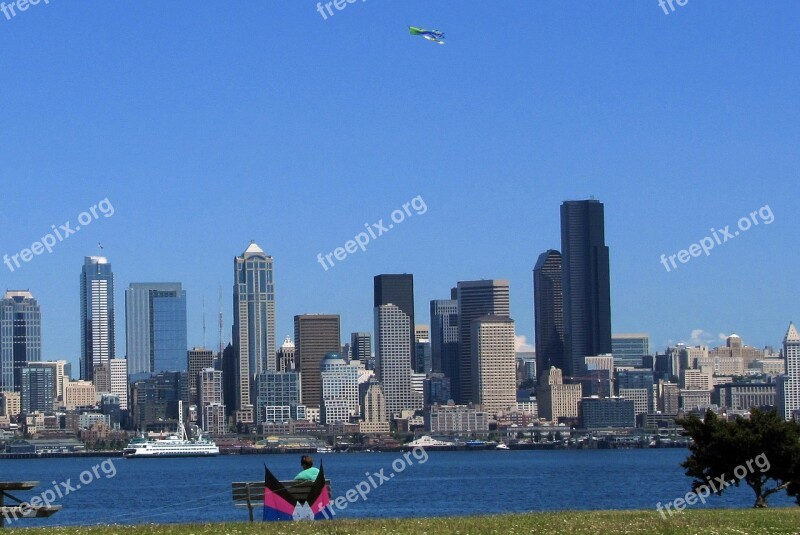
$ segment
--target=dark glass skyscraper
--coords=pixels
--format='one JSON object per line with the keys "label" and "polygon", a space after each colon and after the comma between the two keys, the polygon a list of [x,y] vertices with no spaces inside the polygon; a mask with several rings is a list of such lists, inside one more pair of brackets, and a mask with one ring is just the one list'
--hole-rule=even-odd
{"label": "dark glass skyscraper", "polygon": [[40,361],[42,352],[41,335],[41,313],[39,305],[30,292],[26,291],[7,291],[0,301],[0,392],[20,392],[20,386],[17,382],[19,371],[28,362]]}
{"label": "dark glass skyscraper", "polygon": [[459,337],[458,341],[459,354],[458,363],[458,390],[450,386],[456,402],[462,404],[473,402],[473,382],[477,380],[472,364],[472,332],[471,325],[473,320],[482,316],[495,316],[510,317],[510,306],[509,285],[507,280],[481,280],[477,281],[462,281],[457,284]]}
{"label": "dark glass skyscraper", "polygon": [[609,249],[605,244],[604,231],[604,205],[596,199],[577,201],[565,201],[561,207],[562,268],[565,354],[565,376],[578,376],[584,370],[584,357],[611,353],[611,323]]}
{"label": "dark glass skyscraper", "polygon": [[444,373],[450,380],[450,384],[454,392],[458,389],[458,300],[432,300],[430,304],[430,334],[432,357],[432,373]]}
{"label": "dark glass skyscraper", "polygon": [[415,344],[416,340],[415,333],[414,299],[413,275],[409,274],[382,274],[374,277],[374,307],[390,304],[394,304],[404,313],[408,316],[410,324],[409,333],[409,343],[411,347],[411,363],[415,362]]}
{"label": "dark glass skyscraper", "polygon": [[105,257],[92,256],[86,257],[80,278],[81,306],[81,366],[80,375],[83,380],[93,380],[94,367],[98,365],[108,365],[109,360],[115,358],[114,331],[114,279],[111,265]]}
{"label": "dark glass skyscraper", "polygon": [[184,371],[187,369],[187,314],[186,293],[182,288],[180,283],[131,283],[125,293],[126,307],[126,343],[128,366],[128,374],[139,379],[144,374]]}
{"label": "dark glass skyscraper", "polygon": [[553,366],[564,370],[564,335],[563,312],[562,271],[562,258],[560,252],[555,250],[548,250],[540,255],[533,271],[536,360],[537,373],[542,374]]}

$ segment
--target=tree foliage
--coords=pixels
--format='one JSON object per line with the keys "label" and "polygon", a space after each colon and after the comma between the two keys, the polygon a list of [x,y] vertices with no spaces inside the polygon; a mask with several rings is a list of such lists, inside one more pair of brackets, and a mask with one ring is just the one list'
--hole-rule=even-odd
{"label": "tree foliage", "polygon": [[743,482],[752,488],[756,496],[754,507],[766,507],[768,496],[784,490],[800,504],[800,424],[783,421],[775,411],[765,412],[754,409],[749,418],[737,417],[733,423],[723,420],[709,410],[702,421],[695,415],[677,422],[685,429],[684,434],[692,438],[691,454],[682,465],[688,476],[693,477],[692,487],[695,492],[704,486],[717,494],[722,494],[726,487],[732,484],[738,487]]}

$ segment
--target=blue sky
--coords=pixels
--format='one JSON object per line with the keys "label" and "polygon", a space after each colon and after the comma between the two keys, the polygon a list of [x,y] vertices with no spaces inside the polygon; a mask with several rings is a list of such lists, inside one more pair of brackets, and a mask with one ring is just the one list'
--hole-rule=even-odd
{"label": "blue sky", "polygon": [[[232,2],[117,2],[49,0],[7,19],[0,14],[0,81],[0,181],[2,188],[0,254],[14,254],[106,197],[116,209],[13,272],[0,264],[0,288],[30,288],[42,305],[45,358],[77,360],[80,348],[78,279],[84,255],[96,254],[100,241],[116,273],[117,353],[124,356],[124,290],[130,282],[181,281],[188,292],[190,345],[202,345],[202,299],[207,299],[208,345],[215,345],[218,292],[222,288],[226,340],[230,333],[233,260],[254,238],[275,260],[279,341],[291,331],[295,313],[341,313],[343,332],[372,329],[372,276],[381,273],[414,273],[418,323],[427,323],[427,301],[446,297],[457,280],[508,278],[517,333],[533,341],[532,268],[540,252],[560,246],[559,205],[563,200],[596,197],[606,204],[606,239],[611,251],[613,331],[651,333],[651,348],[661,350],[670,342],[704,339],[715,345],[719,335],[738,332],[747,344],[778,346],[790,320],[797,319],[797,224],[800,115],[799,3],[789,0],[771,2],[694,0],[666,16],[655,0],[624,0],[604,2],[506,1],[500,4],[470,1],[355,2],[324,21],[312,1]],[[326,272],[316,260],[417,196],[428,206]],[[775,217],[667,273],[659,255],[672,255],[767,204]],[[444,47],[408,35],[408,24],[447,32]]]}

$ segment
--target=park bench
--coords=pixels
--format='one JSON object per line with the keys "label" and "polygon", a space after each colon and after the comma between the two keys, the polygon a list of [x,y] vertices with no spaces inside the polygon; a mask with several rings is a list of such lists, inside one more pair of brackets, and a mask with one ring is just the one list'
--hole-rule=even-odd
{"label": "park bench", "polygon": [[[42,518],[50,516],[61,510],[62,506],[41,505],[33,506],[9,494],[8,491],[28,491],[38,486],[39,481],[28,481],[26,482],[0,482],[0,528],[4,527],[6,519],[29,518]],[[5,499],[7,498],[18,504],[13,506],[5,506]]]}
{"label": "park bench", "polygon": [[[255,506],[263,506],[264,500],[264,493],[265,485],[263,480],[258,482],[232,482],[232,496],[235,506],[243,507],[247,507],[249,512],[249,521],[252,523],[254,519],[253,511]],[[290,492],[293,497],[299,501],[306,501],[314,481],[296,481],[281,481],[281,484]],[[332,496],[330,480],[325,480],[329,495]]]}

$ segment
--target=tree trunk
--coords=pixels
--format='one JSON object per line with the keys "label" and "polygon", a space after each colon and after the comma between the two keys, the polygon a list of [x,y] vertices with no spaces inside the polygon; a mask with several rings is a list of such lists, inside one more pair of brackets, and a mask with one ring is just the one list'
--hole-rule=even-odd
{"label": "tree trunk", "polygon": [[764,495],[759,493],[757,496],[756,501],[754,505],[754,508],[766,508],[768,507],[766,499]]}

